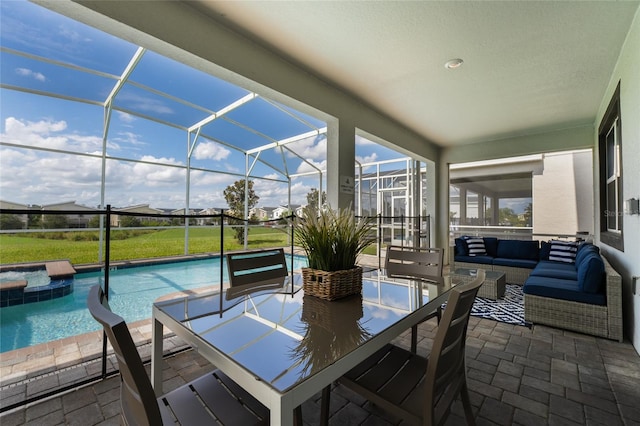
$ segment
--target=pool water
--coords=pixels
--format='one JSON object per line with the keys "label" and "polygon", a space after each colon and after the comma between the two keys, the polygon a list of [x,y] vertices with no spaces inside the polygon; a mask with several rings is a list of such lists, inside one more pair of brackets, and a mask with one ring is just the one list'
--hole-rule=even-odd
{"label": "pool water", "polygon": [[[74,290],[72,294],[58,299],[22,305],[0,308],[0,353],[98,330],[100,326],[92,317],[86,307],[86,301],[90,287],[99,284],[104,285],[104,274],[100,272],[76,274],[74,278]],[[220,284],[220,257],[208,259],[125,268],[110,271],[109,276],[110,306],[114,312],[122,316],[128,323],[150,318],[153,301],[161,296],[178,291]],[[306,257],[294,256],[294,270],[306,266]],[[227,281],[227,266],[223,264],[223,280]]]}

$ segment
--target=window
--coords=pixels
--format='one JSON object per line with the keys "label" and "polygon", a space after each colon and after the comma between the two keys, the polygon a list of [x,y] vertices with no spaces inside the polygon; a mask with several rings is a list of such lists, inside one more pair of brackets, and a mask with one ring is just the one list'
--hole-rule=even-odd
{"label": "window", "polygon": [[622,150],[620,100],[620,83],[615,92],[599,127],[600,198],[601,224],[600,229],[602,242],[623,251],[623,240],[622,236],[623,226],[622,163]]}

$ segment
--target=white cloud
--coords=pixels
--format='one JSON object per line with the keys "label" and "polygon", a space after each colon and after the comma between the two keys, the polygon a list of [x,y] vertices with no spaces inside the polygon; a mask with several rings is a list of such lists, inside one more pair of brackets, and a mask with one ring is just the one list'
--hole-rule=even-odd
{"label": "white cloud", "polygon": [[[135,204],[150,204],[156,207],[165,207],[182,206],[185,202],[174,204],[173,199],[184,200],[185,177],[183,169],[120,161],[108,160],[106,164],[106,203],[118,207]],[[73,158],[73,167],[69,167],[69,157],[61,159],[42,159],[37,162],[37,169],[43,172],[30,176],[31,187],[26,189],[28,193],[25,202],[43,204],[60,201],[60,199],[75,199],[82,204],[94,206],[100,204],[101,164],[100,159],[81,157]],[[4,170],[1,174],[3,183],[5,179]],[[61,196],[63,187],[67,195]]]}
{"label": "white cloud", "polygon": [[297,204],[306,204],[306,197],[312,188],[312,186],[304,184],[303,182],[297,182],[291,185],[291,189],[292,199],[292,203]]}
{"label": "white cloud", "polygon": [[230,150],[226,149],[222,145],[212,142],[204,142],[197,145],[194,152],[194,158],[198,160],[202,160],[209,159],[217,161],[221,161],[226,159],[231,154]]}
{"label": "white cloud", "polygon": [[155,163],[167,164],[178,165],[184,165],[184,163],[171,157],[170,158],[164,157],[156,157],[152,155],[143,155],[140,159],[141,161],[145,161]]}
{"label": "white cloud", "polygon": [[212,207],[217,208],[228,208],[222,191],[214,191],[203,193],[191,194],[190,207],[193,208],[208,208]]}
{"label": "white cloud", "polygon": [[[100,205],[101,159],[2,147],[0,151],[0,192],[2,199],[27,204],[49,204],[65,200],[76,200],[80,205],[95,206]],[[179,208],[183,206],[186,182],[185,169],[151,164],[110,160],[106,162],[106,189],[105,202],[115,207],[139,204],[149,204],[153,207]],[[211,173],[195,170],[191,176],[191,207],[203,208],[210,207],[226,207],[223,192],[224,188],[242,177],[218,173]],[[265,179],[255,179],[255,189],[260,197],[259,206],[275,206],[287,203],[289,193],[287,184]],[[291,201],[295,204],[306,204],[306,194],[317,184],[301,178],[291,185]],[[183,164],[174,158],[147,155],[140,159],[152,163]],[[278,178],[278,174],[268,174],[267,178]]]}
{"label": "white cloud", "polygon": [[28,132],[35,134],[48,134],[52,132],[58,132],[67,129],[67,123],[63,120],[55,122],[48,120],[43,120],[36,122],[32,122],[28,121],[24,122],[12,117],[8,117],[5,121],[5,127],[7,135],[9,135],[14,131],[18,132],[22,135]]}
{"label": "white cloud", "polygon": [[369,163],[377,161],[377,154],[374,152],[373,152],[369,155],[364,157],[356,155],[356,160],[363,164]]}
{"label": "white cloud", "polygon": [[109,139],[110,143],[110,147],[119,150],[121,145],[126,145],[136,147],[141,147],[149,145],[140,139],[140,135],[133,132],[120,132],[113,137]]}
{"label": "white cloud", "polygon": [[327,145],[326,137],[323,135],[307,138],[287,145],[287,147],[303,158],[309,158],[315,160],[322,160],[326,159]]}
{"label": "white cloud", "polygon": [[0,136],[5,140],[10,142],[28,146],[34,146],[73,151],[86,153],[101,149],[102,145],[102,138],[97,136],[83,135],[69,132],[65,133],[63,132],[68,129],[66,121],[41,120],[37,122],[33,122],[20,120],[14,117],[8,117],[5,121],[5,132]]}
{"label": "white cloud", "polygon": [[136,117],[128,113],[123,112],[119,111],[116,111],[118,118],[121,122],[129,124],[130,123],[134,122],[136,119]]}
{"label": "white cloud", "polygon": [[74,43],[79,42],[90,42],[91,40],[90,38],[83,36],[77,31],[65,25],[60,25],[58,33],[63,37]]}
{"label": "white cloud", "polygon": [[161,114],[173,114],[174,111],[168,106],[159,100],[144,96],[126,92],[118,95],[119,100],[124,102],[128,105],[130,109]]}
{"label": "white cloud", "polygon": [[323,160],[318,162],[314,161],[311,159],[307,159],[308,162],[301,162],[296,171],[296,173],[317,172],[317,170],[313,167],[311,166],[313,165],[321,170],[325,170],[326,168],[326,159]]}
{"label": "white cloud", "polygon": [[374,146],[378,145],[377,143],[358,135],[356,135],[355,140],[356,145],[361,146]]}
{"label": "white cloud", "polygon": [[236,176],[223,173],[213,173],[196,170],[191,172],[191,184],[192,192],[195,188],[199,188],[203,190],[212,190],[212,186],[227,186],[240,178]]}
{"label": "white cloud", "polygon": [[100,159],[86,157],[44,153],[32,151],[11,149],[0,150],[0,187],[3,199],[30,204],[49,204],[69,200],[75,200],[79,203],[94,206],[99,202],[99,195],[101,166]]}
{"label": "white cloud", "polygon": [[171,164],[182,165],[182,163],[172,158],[167,158],[163,157],[157,158],[153,156],[146,155],[141,158],[142,161],[154,163],[162,163],[157,165],[153,164],[139,163],[123,163],[122,167],[129,170],[126,176],[126,182],[129,186],[134,184],[147,189],[163,187],[164,188],[173,188],[178,191],[183,193],[185,185],[185,169],[165,166],[162,164]]}
{"label": "white cloud", "polygon": [[232,165],[232,163],[228,162],[226,164],[225,162],[225,167],[226,171],[233,173],[239,173],[244,172],[244,168],[240,169],[241,168]]}
{"label": "white cloud", "polygon": [[38,81],[42,82],[46,81],[46,78],[42,73],[36,72],[26,68],[16,68],[16,73],[21,76],[28,77],[30,77]]}
{"label": "white cloud", "polygon": [[[258,205],[264,207],[275,207],[279,205],[286,205],[288,202],[289,192],[287,182],[280,183],[272,181],[258,179],[254,181],[254,189],[260,198]],[[303,182],[297,182],[292,184],[291,189],[291,202],[294,204],[306,204],[306,195],[311,190],[311,186],[307,185]]]}

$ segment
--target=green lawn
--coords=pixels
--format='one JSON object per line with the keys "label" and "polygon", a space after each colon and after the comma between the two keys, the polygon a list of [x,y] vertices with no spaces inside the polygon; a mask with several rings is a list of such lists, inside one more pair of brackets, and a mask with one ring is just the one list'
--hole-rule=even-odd
{"label": "green lawn", "polygon": [[[60,240],[29,237],[24,234],[0,234],[0,264],[28,262],[36,262],[59,259],[68,259],[75,264],[97,263],[98,257],[99,241],[73,241],[80,238],[81,231],[70,231]],[[156,230],[124,239],[117,239],[117,233],[122,231],[117,229],[113,231],[111,244],[110,257],[112,261],[183,255],[185,236],[184,229],[166,229]],[[189,254],[220,252],[220,228],[209,227],[207,228],[189,228]],[[287,234],[283,230],[263,227],[255,227],[250,229],[248,238],[249,248],[285,246],[290,244]],[[231,230],[225,227],[224,250],[237,250],[244,248],[235,239]]]}

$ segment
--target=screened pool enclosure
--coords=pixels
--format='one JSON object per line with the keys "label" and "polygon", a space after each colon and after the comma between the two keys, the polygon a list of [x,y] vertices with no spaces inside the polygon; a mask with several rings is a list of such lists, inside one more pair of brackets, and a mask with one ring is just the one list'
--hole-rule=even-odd
{"label": "screened pool enclosure", "polygon": [[[50,289],[51,299],[34,302],[23,294],[23,304],[1,306],[3,328],[2,362],[21,364],[29,375],[4,376],[2,411],[113,373],[100,333],[79,326],[94,323],[85,317],[86,284],[117,282],[130,265],[141,262],[144,276],[125,279],[124,286],[134,291],[126,294],[114,285],[111,291],[116,311],[142,313],[129,324],[139,344],[148,343],[149,319],[143,312],[155,298],[176,291],[225,283],[222,253],[249,248],[284,246],[292,251],[291,270],[306,262],[292,245],[292,234],[280,215],[299,214],[306,204],[322,205],[327,199],[327,147],[336,123],[335,118],[225,71],[215,72],[215,65],[194,66],[180,57],[171,57],[99,30],[24,0],[1,3],[0,162],[0,242],[3,248],[0,271],[31,263],[41,270],[47,262],[66,258],[76,269],[73,294],[58,294],[58,282],[35,286]],[[356,130],[351,204],[357,216],[377,216],[377,244],[367,253],[377,257],[386,244],[427,244],[431,236],[427,205],[434,200],[426,186],[433,185],[435,172],[430,166],[391,149],[393,143]],[[253,206],[245,200],[239,221],[230,220],[225,190],[233,186],[246,195],[250,181],[258,201]],[[40,364],[63,351],[68,362],[52,373]],[[172,262],[187,259],[196,263],[183,262],[189,278],[172,276]],[[234,228],[244,228],[244,242],[233,241]],[[181,350],[182,345],[168,337],[169,351]],[[203,271],[194,269],[199,261]]]}
{"label": "screened pool enclosure", "polygon": [[[70,210],[104,210],[108,204],[115,209],[146,207],[150,213],[215,214],[228,209],[223,190],[237,181],[252,182],[259,199],[256,207],[266,210],[266,219],[276,218],[272,208],[293,212],[307,203],[310,191],[326,192],[327,130],[330,117],[288,98],[286,104],[247,89],[251,82],[221,78],[53,12],[29,2],[9,2],[2,5],[1,87],[2,99],[1,177],[3,209]],[[406,216],[426,216],[424,189],[424,166],[362,136],[355,134],[357,151],[353,205],[357,214],[404,217],[388,221],[388,226],[410,230],[424,225],[406,223]],[[410,238],[393,229],[388,240]],[[188,254],[188,228],[192,222],[186,221],[184,254]],[[244,203],[244,218],[252,216],[249,203]],[[44,228],[24,221],[24,228]],[[401,179],[385,179],[385,175],[399,174]],[[415,171],[420,177],[409,176]]]}

